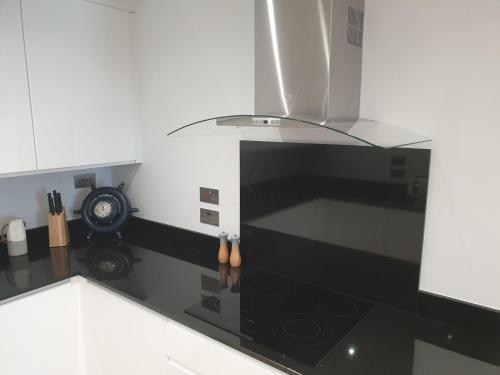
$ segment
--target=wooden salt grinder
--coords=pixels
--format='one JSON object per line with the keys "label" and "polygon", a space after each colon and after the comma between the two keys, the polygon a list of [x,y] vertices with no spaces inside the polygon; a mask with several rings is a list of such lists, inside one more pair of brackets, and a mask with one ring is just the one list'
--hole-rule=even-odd
{"label": "wooden salt grinder", "polygon": [[228,263],[229,259],[229,253],[227,241],[228,234],[224,232],[223,232],[219,234],[220,242],[219,250],[218,255],[218,261],[223,264]]}

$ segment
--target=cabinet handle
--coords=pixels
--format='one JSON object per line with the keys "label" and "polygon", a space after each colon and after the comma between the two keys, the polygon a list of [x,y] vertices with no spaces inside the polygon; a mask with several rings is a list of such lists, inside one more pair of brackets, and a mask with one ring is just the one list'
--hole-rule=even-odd
{"label": "cabinet handle", "polygon": [[183,366],[174,360],[170,358],[169,357],[168,363],[186,375],[199,375],[199,374],[192,371]]}

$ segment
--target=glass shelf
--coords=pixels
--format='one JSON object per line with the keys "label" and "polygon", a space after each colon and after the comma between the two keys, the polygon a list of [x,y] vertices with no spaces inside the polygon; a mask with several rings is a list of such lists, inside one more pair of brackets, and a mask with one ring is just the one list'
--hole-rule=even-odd
{"label": "glass shelf", "polygon": [[325,119],[315,118],[311,116],[285,116],[257,114],[259,115],[233,115],[208,118],[185,125],[168,133],[168,136],[182,137],[193,136],[234,135],[258,134],[259,129],[275,128],[279,131],[296,128],[301,129],[312,128],[344,135],[366,145],[382,148],[392,148],[413,145],[432,141],[429,137],[424,136],[394,125],[382,122],[359,118],[355,119],[335,119],[331,118]]}

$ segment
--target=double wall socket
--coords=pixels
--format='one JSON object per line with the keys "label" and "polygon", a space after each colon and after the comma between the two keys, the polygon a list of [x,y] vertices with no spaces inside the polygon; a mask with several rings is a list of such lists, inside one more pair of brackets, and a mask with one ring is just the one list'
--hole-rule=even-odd
{"label": "double wall socket", "polygon": [[90,187],[97,185],[96,184],[96,177],[95,173],[90,173],[86,174],[74,175],[74,183],[75,189]]}
{"label": "double wall socket", "polygon": [[206,224],[212,225],[215,226],[219,226],[219,212],[217,211],[201,208],[200,211],[200,222]]}

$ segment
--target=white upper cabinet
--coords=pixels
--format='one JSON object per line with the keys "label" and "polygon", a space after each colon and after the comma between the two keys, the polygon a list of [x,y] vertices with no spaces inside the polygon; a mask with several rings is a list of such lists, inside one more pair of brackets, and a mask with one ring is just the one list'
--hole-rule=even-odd
{"label": "white upper cabinet", "polygon": [[20,5],[20,0],[0,0],[0,126],[0,132],[2,139],[0,150],[0,174],[25,172],[37,170],[30,107],[28,84],[26,68]]}
{"label": "white upper cabinet", "polygon": [[56,169],[89,165],[126,163],[137,161],[132,88],[132,51],[133,13],[83,0],[22,0],[24,31],[38,165],[39,169]]}

